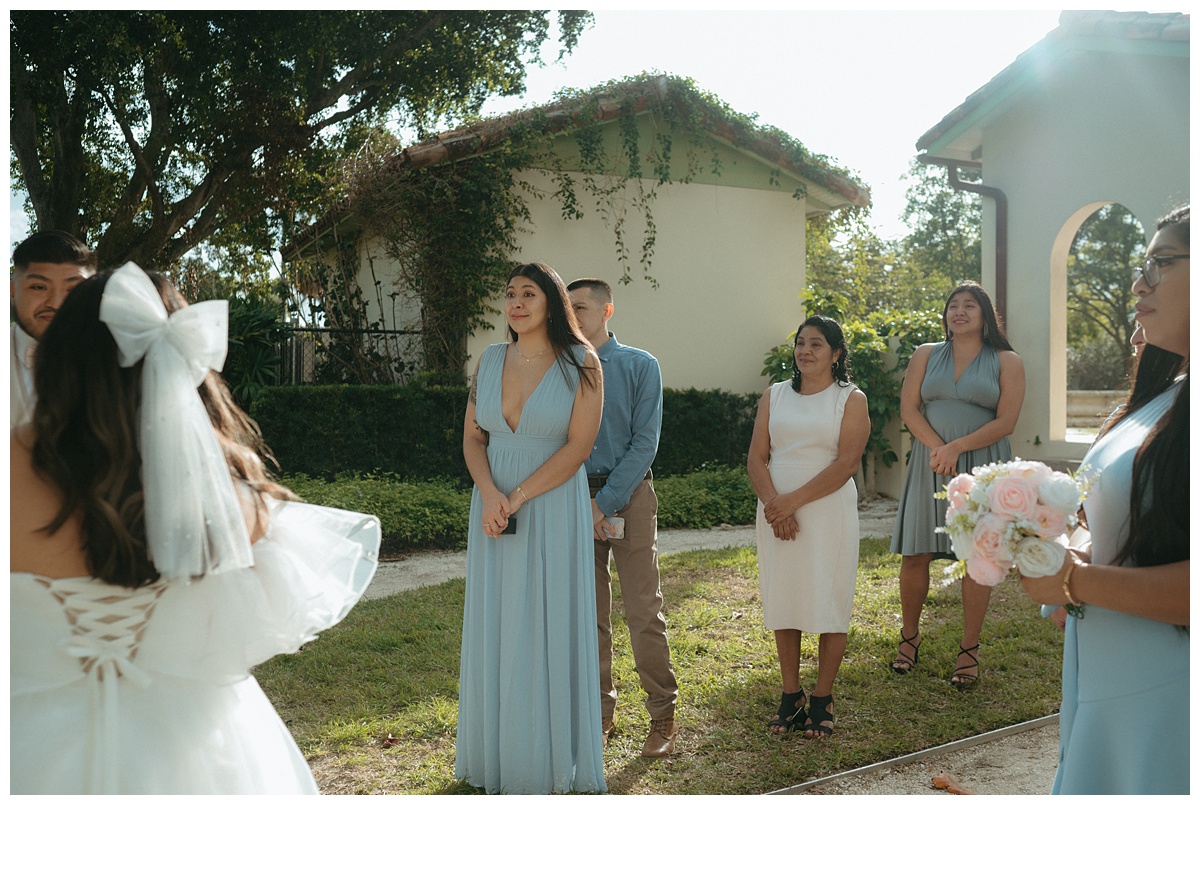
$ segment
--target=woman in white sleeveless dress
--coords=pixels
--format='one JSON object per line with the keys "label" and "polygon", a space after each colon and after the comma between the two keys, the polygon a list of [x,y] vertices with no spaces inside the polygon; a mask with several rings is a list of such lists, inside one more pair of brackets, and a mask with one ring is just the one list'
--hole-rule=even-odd
{"label": "woman in white sleeveless dress", "polygon": [[[859,535],[857,496],[854,480],[871,430],[865,394],[849,382],[849,354],[840,324],[826,317],[815,316],[807,318],[795,335],[793,379],[773,385],[760,399],[747,465],[750,480],[760,501],[757,512],[757,540],[764,625],[775,632],[783,689],[779,711],[768,727],[779,734],[802,729],[806,738],[821,738],[833,732],[832,687],[846,648],[857,570]],[[801,635],[805,631],[819,634],[817,678],[808,709],[799,674]]]}
{"label": "woman in white sleeveless dress", "polygon": [[129,265],[78,284],[70,294],[39,344],[34,373],[37,402],[32,422],[13,429],[10,441],[10,786],[14,793],[75,794],[317,793],[315,781],[289,732],[249,672],[257,663],[297,648],[343,618],[363,593],[375,570],[381,528],[376,517],[304,504],[266,477],[262,438],[216,375],[227,350],[227,305],[216,301],[188,306],[168,282]]}

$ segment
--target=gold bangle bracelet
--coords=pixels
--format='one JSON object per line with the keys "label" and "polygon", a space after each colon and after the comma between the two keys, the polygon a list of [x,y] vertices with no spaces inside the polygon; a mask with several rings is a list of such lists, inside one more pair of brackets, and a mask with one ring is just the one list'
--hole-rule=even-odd
{"label": "gold bangle bracelet", "polygon": [[1081,604],[1070,594],[1069,583],[1077,563],[1076,561],[1072,561],[1063,579],[1062,588],[1063,594],[1069,604],[1073,606],[1078,606]]}
{"label": "gold bangle bracelet", "polygon": [[520,485],[518,485],[515,490],[521,494],[526,503],[528,503],[530,499],[528,497],[523,491]]}

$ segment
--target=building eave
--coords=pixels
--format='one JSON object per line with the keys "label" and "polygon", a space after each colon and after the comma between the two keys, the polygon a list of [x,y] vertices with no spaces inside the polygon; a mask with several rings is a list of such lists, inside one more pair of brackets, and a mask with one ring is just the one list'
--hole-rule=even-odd
{"label": "building eave", "polygon": [[1060,17],[1060,26],[1017,58],[917,140],[916,149],[929,157],[960,161],[981,159],[979,149],[983,125],[1021,95],[1027,88],[1051,75],[1054,69],[1082,53],[1113,53],[1181,57],[1190,57],[1190,16],[1182,13],[1124,13],[1065,11]]}

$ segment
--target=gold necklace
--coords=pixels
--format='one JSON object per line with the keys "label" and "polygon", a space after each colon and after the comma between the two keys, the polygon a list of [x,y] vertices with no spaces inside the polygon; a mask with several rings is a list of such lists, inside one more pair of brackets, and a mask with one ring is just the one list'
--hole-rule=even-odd
{"label": "gold necklace", "polygon": [[527,362],[530,362],[538,357],[545,354],[549,349],[549,347],[547,347],[532,357],[528,357],[521,351],[518,343],[514,341],[514,346],[519,355]]}

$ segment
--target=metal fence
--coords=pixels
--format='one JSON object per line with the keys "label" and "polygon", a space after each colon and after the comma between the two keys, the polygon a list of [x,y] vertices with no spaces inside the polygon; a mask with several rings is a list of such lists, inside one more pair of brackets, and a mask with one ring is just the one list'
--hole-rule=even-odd
{"label": "metal fence", "polygon": [[279,346],[280,366],[279,385],[352,383],[365,384],[405,384],[423,369],[419,331],[294,327]]}

